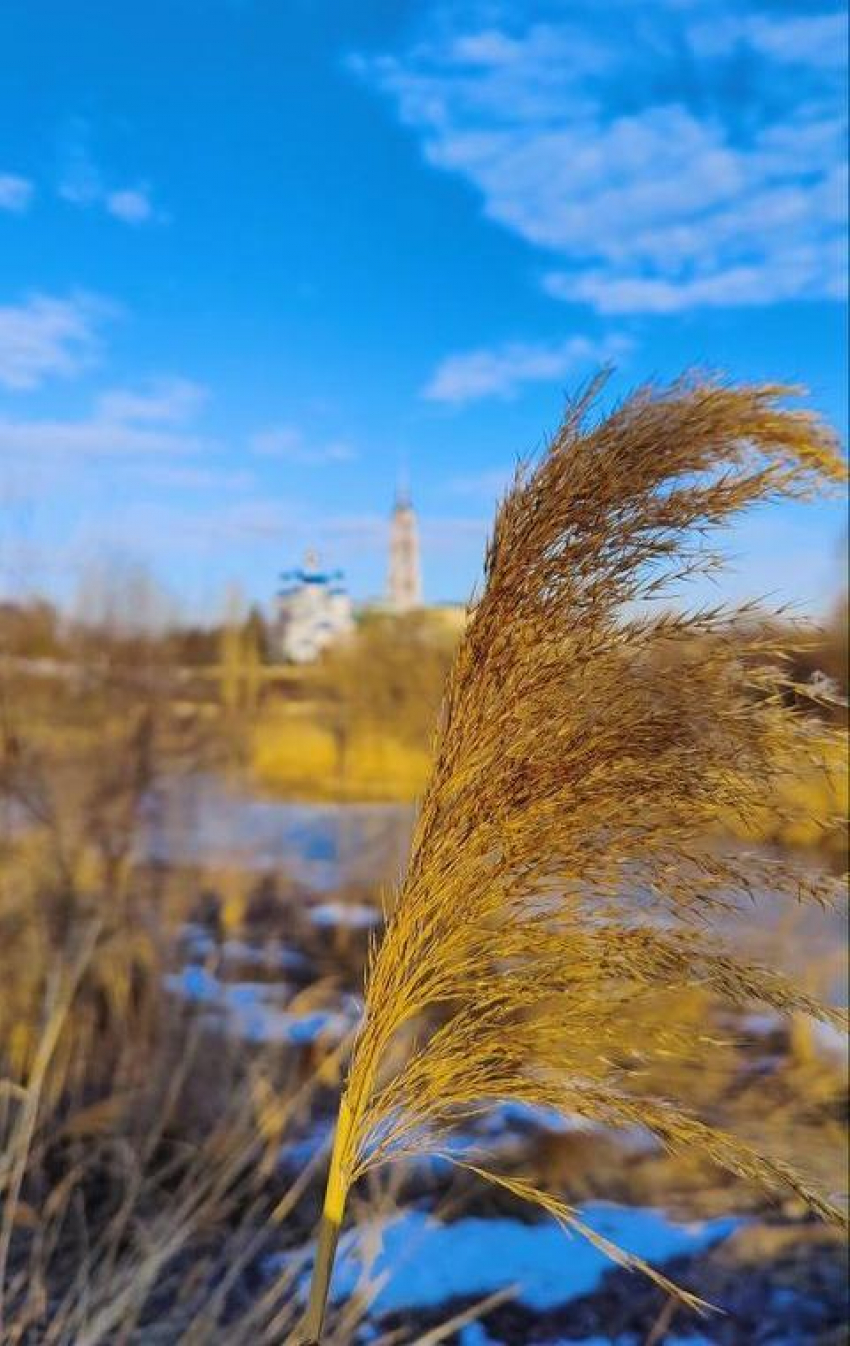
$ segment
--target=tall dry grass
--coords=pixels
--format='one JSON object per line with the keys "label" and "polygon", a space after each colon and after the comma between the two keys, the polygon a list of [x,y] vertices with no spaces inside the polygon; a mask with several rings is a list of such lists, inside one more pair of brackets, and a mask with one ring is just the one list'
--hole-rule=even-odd
{"label": "tall dry grass", "polygon": [[[139,632],[129,636],[94,623],[70,633],[62,662],[33,669],[30,649],[0,649],[0,1341],[17,1346],[213,1346],[278,1346],[295,1334],[301,1310],[296,1288],[304,1271],[310,1206],[321,1204],[321,1149],[293,1175],[281,1154],[320,1115],[324,1092],[337,1084],[344,1044],[320,1041],[307,1048],[235,1040],[163,988],[180,955],[180,930],[203,896],[221,898],[221,922],[239,932],[257,878],[236,869],[151,863],[145,838],[152,816],[169,806],[168,783],[229,755],[231,722],[213,730],[184,719],[183,686],[167,643]],[[303,1010],[345,974],[346,961],[362,955],[321,941],[302,910],[289,911],[272,890],[258,918],[300,940],[315,980],[297,996]],[[329,1320],[329,1341],[347,1346],[377,1287],[366,1257],[356,1296]]]}
{"label": "tall dry grass", "polygon": [[0,656],[0,1341],[34,1346],[94,1346],[98,1343],[213,1342],[225,1331],[233,1343],[278,1343],[295,1322],[293,1265],[246,1301],[240,1280],[272,1245],[315,1177],[314,1163],[292,1184],[278,1175],[278,1150],[289,1129],[308,1113],[325,1061],[304,1078],[275,1049],[246,1051],[213,1037],[162,990],[178,927],[197,895],[189,880],[146,862],[144,836],[163,776],[194,765],[197,745],[175,720],[173,671],[154,643],[138,637],[131,649],[94,627],[82,633],[66,668],[42,673]]}
{"label": "tall dry grass", "polygon": [[[626,1265],[639,1267],[672,1290],[663,1277],[593,1234],[565,1200],[487,1167],[486,1158],[446,1150],[451,1127],[505,1099],[540,1105],[614,1127],[640,1125],[672,1151],[691,1152],[772,1192],[791,1191],[827,1220],[844,1215],[804,1172],[690,1110],[687,1099],[657,1096],[644,1086],[644,1069],[666,1057],[695,1062],[712,1051],[712,1040],[663,1011],[671,992],[699,987],[736,1004],[760,1003],[842,1026],[846,1017],[770,968],[746,963],[716,937],[717,918],[743,903],[757,911],[761,893],[785,892],[801,902],[834,902],[836,882],[756,855],[720,853],[712,839],[730,817],[745,826],[803,760],[816,766],[835,749],[835,731],[788,704],[789,676],[770,633],[750,625],[751,608],[681,610],[666,604],[681,584],[722,564],[711,539],[731,518],[760,501],[809,496],[846,479],[834,434],[810,412],[786,408],[783,387],[739,387],[695,379],[641,390],[604,418],[594,419],[594,387],[573,404],[541,461],[522,467],[499,509],[487,554],[485,580],[449,678],[436,738],[434,766],[421,806],[405,879],[391,904],[385,936],[370,961],[364,1016],[341,1102],[305,1336],[320,1339],[336,1240],[351,1184],[388,1161],[430,1149],[531,1201]],[[806,802],[791,797],[787,809],[804,815]]]}
{"label": "tall dry grass", "polygon": [[275,790],[302,799],[373,800],[413,800],[421,791],[429,773],[431,732],[456,642],[456,634],[430,612],[416,612],[397,617],[376,613],[362,617],[354,634],[327,649],[304,682],[310,699],[264,706],[252,725],[252,766],[259,780]]}

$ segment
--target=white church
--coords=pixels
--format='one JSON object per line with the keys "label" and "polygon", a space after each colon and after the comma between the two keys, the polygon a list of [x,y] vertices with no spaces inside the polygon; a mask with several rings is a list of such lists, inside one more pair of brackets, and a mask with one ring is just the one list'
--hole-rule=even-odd
{"label": "white church", "polygon": [[[340,570],[328,571],[321,568],[316,553],[307,553],[302,568],[284,573],[281,577],[285,586],[278,594],[276,627],[278,656],[287,662],[304,664],[314,661],[323,649],[349,634],[354,628],[353,604]],[[384,610],[400,616],[422,606],[422,588],[417,523],[411,500],[406,492],[398,492],[391,518],[387,591]]]}

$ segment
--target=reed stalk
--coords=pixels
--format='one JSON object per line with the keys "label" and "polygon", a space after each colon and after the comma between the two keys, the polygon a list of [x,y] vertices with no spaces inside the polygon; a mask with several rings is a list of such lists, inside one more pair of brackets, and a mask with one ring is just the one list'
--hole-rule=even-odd
{"label": "reed stalk", "polygon": [[433,1152],[532,1203],[626,1267],[640,1270],[688,1305],[698,1302],[653,1268],[594,1233],[565,1199],[493,1170],[448,1142],[456,1128],[505,1100],[550,1109],[604,1127],[643,1127],[672,1153],[695,1155],[777,1195],[792,1192],[825,1220],[847,1218],[804,1172],[698,1116],[684,1100],[652,1093],[652,1065],[678,1062],[685,1080],[709,1063],[717,1038],[677,1020],[677,997],[697,993],[742,1006],[759,1001],[775,1010],[845,1027],[847,1017],[775,970],[749,961],[722,943],[717,921],[775,891],[823,905],[840,899],[841,883],[765,856],[719,851],[715,839],[731,819],[746,824],[802,762],[821,764],[837,749],[836,732],[798,706],[806,688],[793,687],[757,607],[684,609],[671,603],[685,581],[722,564],[710,536],[738,513],[766,499],[808,497],[847,480],[834,433],[812,413],[785,405],[790,390],[775,386],[736,386],[697,378],[639,390],[604,418],[595,415],[596,386],[568,407],[562,425],[539,461],[521,466],[498,512],[487,552],[484,589],[473,608],[450,674],[406,873],[388,913],[384,938],[370,957],[363,1019],[355,1042],[333,1152],[305,1333],[319,1342],[347,1191],[363,1174],[390,1161]]}

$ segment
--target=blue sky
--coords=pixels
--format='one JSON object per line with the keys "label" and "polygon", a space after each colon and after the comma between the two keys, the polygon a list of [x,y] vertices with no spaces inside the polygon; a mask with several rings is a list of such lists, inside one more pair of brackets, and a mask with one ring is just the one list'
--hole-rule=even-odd
{"label": "blue sky", "polygon": [[[213,614],[232,580],[252,599],[270,602],[278,574],[314,545],[361,599],[383,590],[387,515],[399,472],[409,474],[422,527],[426,596],[461,600],[475,580],[494,497],[516,457],[536,449],[556,424],[564,394],[605,361],[615,362],[614,395],[648,376],[672,377],[692,364],[808,385],[814,404],[846,432],[846,18],[828,1],[669,0],[422,2],[371,0],[149,0],[140,6],[88,0],[3,0],[0,32],[0,586],[70,597],[96,571],[148,566],[185,614]],[[842,502],[765,510],[736,530],[728,596],[773,592],[819,609],[840,586],[844,520]]]}

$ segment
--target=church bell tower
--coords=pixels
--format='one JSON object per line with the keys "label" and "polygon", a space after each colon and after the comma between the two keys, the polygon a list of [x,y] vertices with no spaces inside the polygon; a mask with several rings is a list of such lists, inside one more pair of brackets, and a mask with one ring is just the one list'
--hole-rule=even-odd
{"label": "church bell tower", "polygon": [[417,524],[409,493],[401,488],[397,493],[391,520],[388,584],[388,606],[393,613],[402,614],[422,606],[422,587]]}

